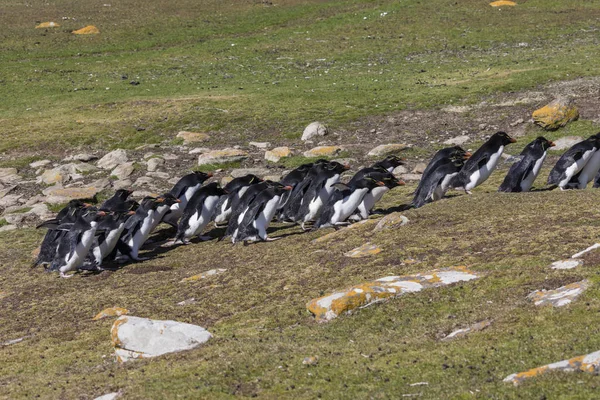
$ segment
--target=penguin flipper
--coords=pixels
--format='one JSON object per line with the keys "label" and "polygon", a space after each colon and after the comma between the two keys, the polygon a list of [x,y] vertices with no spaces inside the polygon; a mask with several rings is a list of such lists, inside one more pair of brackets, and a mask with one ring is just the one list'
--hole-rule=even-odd
{"label": "penguin flipper", "polygon": [[66,258],[71,258],[75,252],[78,244],[81,240],[83,235],[83,231],[72,231],[70,232],[69,233],[69,250],[68,257]]}
{"label": "penguin flipper", "polygon": [[489,159],[490,159],[488,155],[482,155],[482,157],[477,161],[478,169],[481,169],[488,163]]}
{"label": "penguin flipper", "polygon": [[43,228],[54,229],[61,224],[58,218],[54,218],[52,219],[47,220],[36,226],[36,229]]}

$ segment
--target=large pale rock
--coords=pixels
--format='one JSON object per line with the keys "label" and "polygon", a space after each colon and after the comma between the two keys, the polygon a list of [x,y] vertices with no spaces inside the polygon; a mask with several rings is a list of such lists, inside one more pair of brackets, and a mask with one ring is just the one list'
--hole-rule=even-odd
{"label": "large pale rock", "polygon": [[0,182],[4,183],[8,183],[16,181],[20,179],[20,177],[17,173],[17,169],[15,168],[0,168]]}
{"label": "large pale rock", "polygon": [[562,137],[554,141],[555,145],[551,149],[556,151],[561,150],[565,150],[570,148],[574,145],[584,140],[582,137],[578,136],[565,136],[567,137]]}
{"label": "large pale rock", "polygon": [[600,243],[595,243],[595,244],[590,246],[583,250],[573,255],[571,258],[575,259],[578,258],[587,253],[598,248],[600,248]]}
{"label": "large pale rock", "polygon": [[46,202],[52,204],[57,204],[66,203],[74,199],[90,199],[94,197],[101,189],[92,185],[87,187],[82,187],[64,188],[60,187],[50,188],[52,189],[44,192],[47,196]]}
{"label": "large pale rock", "polygon": [[169,353],[193,349],[209,340],[212,336],[208,331],[200,326],[168,320],[155,320],[130,316],[121,316],[114,323],[111,330],[112,341],[118,361],[123,362],[133,359],[154,357]]}
{"label": "large pale rock", "polygon": [[385,156],[396,153],[410,147],[405,144],[383,144],[385,145],[380,145],[376,147],[369,151],[367,155],[373,157],[378,157]]}
{"label": "large pale rock", "polygon": [[307,308],[315,317],[318,322],[327,322],[337,317],[343,313],[350,313],[354,310],[372,303],[393,297],[397,297],[409,293],[418,292],[424,289],[444,286],[454,283],[468,281],[479,278],[479,274],[462,267],[455,267],[407,276],[389,276],[373,281],[357,285],[347,289],[312,300],[307,304]]}
{"label": "large pale rock", "polygon": [[66,157],[66,158],[62,160],[66,162],[71,161],[76,161],[87,162],[98,159],[98,157],[94,155],[86,153],[81,153],[79,154],[78,154]]}
{"label": "large pale rock", "polygon": [[532,116],[536,124],[547,130],[555,130],[565,125],[569,122],[578,119],[579,113],[572,100],[560,97],[554,100],[547,105],[533,112]]}
{"label": "large pale rock", "polygon": [[113,169],[111,173],[111,176],[115,176],[116,177],[120,180],[127,178],[133,173],[134,169],[134,163],[132,162],[126,162],[121,164],[120,164]]}
{"label": "large pale rock", "polygon": [[324,157],[333,156],[337,155],[345,149],[339,146],[318,146],[307,151],[303,153],[305,157]]}
{"label": "large pale rock", "polygon": [[410,221],[407,217],[403,215],[399,212],[394,212],[383,217],[377,224],[373,231],[373,232],[377,232],[386,229],[391,229],[406,225]]}
{"label": "large pale rock", "polygon": [[264,168],[242,168],[240,169],[233,169],[230,174],[233,178],[238,178],[249,174],[253,174],[257,176],[262,177],[272,172],[268,169]]}
{"label": "large pale rock", "polygon": [[579,282],[575,282],[564,286],[554,290],[540,290],[532,292],[528,297],[529,299],[533,301],[536,306],[550,305],[556,307],[560,307],[569,304],[585,291],[590,285],[589,281],[584,280]]}
{"label": "large pale rock", "polygon": [[165,164],[165,160],[163,158],[155,157],[154,158],[150,158],[147,162],[147,169],[149,172],[153,172],[157,170],[157,169]]}
{"label": "large pale rock", "polygon": [[184,145],[188,145],[194,143],[205,141],[210,139],[209,135],[205,133],[194,132],[184,131],[180,131],[177,135],[178,138],[182,138],[184,141]]}
{"label": "large pale rock", "polygon": [[470,140],[470,137],[466,135],[461,135],[447,140],[443,142],[443,144],[450,145],[457,145],[459,146],[464,144]]}
{"label": "large pale rock", "polygon": [[10,195],[6,195],[1,198],[0,199],[0,207],[6,208],[14,206],[20,203],[18,201],[22,196],[23,195],[13,194],[8,194]]}
{"label": "large pale rock", "polygon": [[291,150],[287,147],[279,147],[271,149],[265,152],[265,156],[264,156],[267,161],[276,162],[277,162],[282,158],[289,157],[291,154]]}
{"label": "large pale rock", "polygon": [[110,170],[114,169],[117,166],[128,161],[127,155],[125,150],[121,149],[117,149],[107,154],[100,159],[97,164],[98,167],[103,169]]}
{"label": "large pale rock", "polygon": [[33,162],[29,164],[30,168],[35,169],[45,166],[51,163],[51,161],[46,159],[42,160],[41,160]]}
{"label": "large pale rock", "polygon": [[586,372],[596,374],[600,371],[600,350],[589,354],[580,356],[535,368],[529,370],[524,372],[516,373],[510,375],[505,378],[503,382],[512,383],[516,386],[528,379],[553,371],[573,372],[576,371]]}
{"label": "large pale rock", "polygon": [[71,163],[69,164],[65,164],[52,169],[46,170],[37,178],[38,183],[42,183],[50,185],[57,183],[65,183],[71,180],[83,179],[83,174],[95,171],[97,168],[90,164],[81,163],[75,164]]}
{"label": "large pale rock", "polygon": [[119,392],[113,392],[95,398],[94,400],[113,400],[118,399],[121,395],[121,393]]}
{"label": "large pale rock", "polygon": [[328,134],[328,130],[326,126],[321,123],[317,121],[308,125],[304,130],[302,135],[301,140],[306,141],[319,136],[324,136]]}
{"label": "large pale rock", "polygon": [[201,154],[198,158],[198,165],[233,162],[241,161],[248,158],[248,153],[239,149],[228,148],[221,150],[215,150]]}
{"label": "large pale rock", "polygon": [[375,255],[381,252],[383,250],[379,246],[369,243],[367,243],[354,249],[344,254],[346,257],[355,258],[361,258],[370,256]]}
{"label": "large pale rock", "polygon": [[583,265],[583,260],[571,259],[567,259],[565,260],[561,260],[553,262],[550,267],[552,269],[564,270],[565,269],[573,269],[579,266]]}

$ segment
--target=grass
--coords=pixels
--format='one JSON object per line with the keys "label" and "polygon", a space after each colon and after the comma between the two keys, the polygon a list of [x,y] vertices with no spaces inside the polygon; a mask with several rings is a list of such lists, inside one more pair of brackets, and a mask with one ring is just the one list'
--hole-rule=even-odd
{"label": "grass", "polygon": [[[481,1],[423,3],[418,1],[365,3],[355,0],[328,2],[285,0],[273,6],[253,1],[224,4],[214,1],[179,0],[178,6],[129,0],[108,6],[88,6],[60,0],[44,11],[24,8],[14,0],[8,0],[3,7],[11,21],[0,37],[3,48],[1,68],[2,85],[11,96],[0,99],[3,114],[1,152],[32,148],[58,152],[64,146],[122,147],[133,148],[143,144],[170,141],[180,129],[197,129],[215,134],[215,141],[271,140],[280,136],[298,138],[305,125],[319,119],[334,128],[345,127],[357,118],[409,109],[473,103],[492,93],[530,88],[545,82],[595,74],[599,9],[589,2],[529,1],[513,8],[496,9]],[[101,35],[79,38],[68,31],[90,22],[100,27]],[[33,30],[35,20],[58,18],[72,15],[57,29]],[[143,7],[148,11],[132,19],[129,10]]]}
{"label": "grass", "polygon": [[[508,374],[600,349],[596,326],[599,322],[598,256],[594,253],[579,270],[550,271],[549,262],[567,257],[595,242],[598,225],[593,210],[600,194],[595,190],[571,192],[536,192],[512,195],[493,192],[504,175],[498,172],[471,196],[460,195],[405,213],[411,223],[396,230],[371,233],[369,228],[359,228],[327,243],[311,244],[311,240],[328,231],[300,234],[298,229],[274,225],[273,236],[292,234],[278,242],[234,247],[225,242],[200,243],[174,248],[143,263],[129,265],[120,270],[87,277],[80,275],[68,280],[27,268],[31,251],[39,242],[44,232],[28,229],[10,232],[11,241],[0,241],[0,262],[5,265],[1,283],[3,308],[11,315],[0,328],[0,337],[7,340],[28,335],[24,342],[1,348],[2,393],[8,397],[90,397],[122,389],[128,398],[170,397],[173,393],[190,398],[226,398],[239,395],[278,398],[386,397],[420,393],[423,398],[466,398],[486,393],[499,398],[588,397],[598,385],[595,375],[558,373],[532,380],[516,388],[501,381]],[[183,321],[207,327],[216,336],[207,345],[195,350],[119,366],[112,361],[109,329],[113,320],[90,321],[97,312],[109,306],[126,307],[136,316]],[[341,288],[382,276],[407,274],[462,264],[485,275],[478,281],[408,295],[343,316],[327,324],[316,324],[304,307],[309,300]],[[571,305],[559,309],[534,307],[525,297],[533,290],[554,288],[586,278],[594,285]],[[448,343],[438,341],[447,333],[485,319],[494,321],[488,329]],[[368,241],[380,245],[385,250],[374,257],[352,260],[341,254]],[[393,190],[384,199],[384,210],[407,202],[414,185]],[[228,269],[225,273],[196,283],[180,282],[184,278],[216,267]],[[319,356],[317,366],[304,366],[301,361],[308,356]],[[193,296],[197,302],[184,306],[175,304]],[[423,386],[409,386],[417,382],[429,382]],[[36,297],[28,295],[35,287]]]}

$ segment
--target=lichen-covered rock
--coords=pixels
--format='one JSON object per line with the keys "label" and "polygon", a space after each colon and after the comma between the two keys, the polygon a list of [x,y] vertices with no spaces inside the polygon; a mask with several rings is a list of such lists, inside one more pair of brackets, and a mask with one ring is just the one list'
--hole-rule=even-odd
{"label": "lichen-covered rock", "polygon": [[82,35],[95,34],[99,34],[100,32],[98,28],[92,25],[88,25],[90,26],[87,26],[78,30],[76,30],[72,32],[73,34]]}
{"label": "lichen-covered rock", "polygon": [[207,278],[211,276],[213,276],[221,274],[227,271],[227,269],[218,268],[220,269],[215,269],[209,270],[203,273],[191,276],[192,277],[185,278],[180,282],[193,282]]}
{"label": "lichen-covered rock", "polygon": [[210,139],[209,135],[205,133],[195,132],[184,131],[180,131],[177,135],[177,138],[182,138],[184,141],[184,145],[187,145],[193,143],[205,141]]}
{"label": "lichen-covered rock", "polygon": [[558,362],[535,368],[529,370],[524,372],[516,373],[510,375],[505,378],[503,382],[512,383],[516,386],[523,382],[524,380],[544,374],[548,372],[555,371],[572,372],[579,371],[597,374],[600,369],[600,350],[586,355],[579,356]]}
{"label": "lichen-covered rock", "polygon": [[535,291],[527,297],[532,300],[536,306],[550,305],[556,307],[560,307],[569,304],[585,291],[590,285],[589,281],[585,280],[579,282],[575,282],[564,286],[554,290],[541,290]]}
{"label": "lichen-covered rock", "polygon": [[450,145],[457,145],[459,146],[464,144],[470,140],[470,137],[466,135],[461,135],[447,140],[443,142],[443,144]]}
{"label": "lichen-covered rock", "polygon": [[443,341],[449,341],[458,338],[463,337],[475,331],[480,331],[485,329],[491,325],[491,322],[486,320],[487,321],[482,321],[470,326],[466,328],[459,329],[449,334],[441,340]]}
{"label": "lichen-covered rock", "polygon": [[111,173],[111,176],[115,176],[119,179],[124,179],[130,176],[134,171],[134,167],[133,162],[127,162],[120,164],[113,169]]}
{"label": "lichen-covered rock", "polygon": [[262,177],[272,172],[268,169],[264,168],[241,168],[239,169],[233,169],[230,174],[233,178],[236,178],[251,174],[261,177]]}
{"label": "lichen-covered rock", "polygon": [[490,2],[490,6],[494,7],[511,6],[509,7],[516,6],[516,3],[512,1],[506,0],[499,0],[491,3]]}
{"label": "lichen-covered rock", "polygon": [[328,130],[326,126],[321,123],[317,121],[308,125],[304,130],[302,135],[301,140],[306,141],[318,136],[324,136],[328,134]]}
{"label": "lichen-covered rock", "polygon": [[572,100],[560,97],[554,100],[547,105],[533,112],[532,116],[536,124],[547,130],[555,130],[566,125],[569,122],[578,119],[579,113]]}
{"label": "lichen-covered rock", "polygon": [[355,258],[361,258],[370,256],[375,255],[381,252],[383,250],[379,246],[369,243],[365,243],[367,244],[362,245],[344,254],[346,257]]}
{"label": "lichen-covered rock", "polygon": [[323,157],[334,156],[338,154],[344,150],[343,147],[337,146],[318,146],[303,153],[305,157],[310,157],[308,158],[317,157]]}
{"label": "lichen-covered rock", "polygon": [[378,223],[372,232],[377,232],[381,230],[395,228],[406,225],[410,221],[407,217],[403,215],[399,212],[394,212],[383,217]]}
{"label": "lichen-covered rock", "polygon": [[325,242],[335,238],[343,237],[351,231],[360,227],[369,226],[375,224],[377,220],[370,219],[366,219],[368,220],[363,220],[338,230],[334,230],[327,234],[313,240],[311,243],[315,244]]}
{"label": "lichen-covered rock", "polygon": [[333,293],[310,301],[307,305],[308,310],[315,315],[316,320],[320,322],[327,322],[337,317],[343,313],[349,313],[356,309],[377,301],[392,297],[396,297],[413,292],[418,292],[424,289],[448,285],[454,283],[468,281],[479,278],[478,274],[463,267],[455,267],[407,276],[390,276],[354,286],[349,289]]}
{"label": "lichen-covered rock", "polygon": [[44,192],[48,195],[45,201],[51,204],[57,204],[66,203],[74,199],[90,199],[94,197],[101,189],[94,186],[87,187],[80,187],[66,188],[56,187]]}
{"label": "lichen-covered rock", "polygon": [[239,149],[228,148],[221,150],[215,150],[204,153],[198,156],[198,165],[210,164],[217,163],[223,163],[230,162],[241,161],[248,158],[248,153]]}
{"label": "lichen-covered rock", "polygon": [[581,265],[583,265],[583,260],[572,259],[568,259],[566,260],[561,260],[553,262],[550,267],[552,269],[572,269],[577,267]]}
{"label": "lichen-covered rock", "polygon": [[127,155],[125,150],[121,149],[118,149],[108,153],[99,160],[97,164],[98,167],[103,169],[110,170],[114,169],[117,166],[128,161]]}
{"label": "lichen-covered rock", "polygon": [[212,336],[207,330],[200,326],[168,320],[155,320],[130,316],[121,316],[116,320],[111,329],[112,342],[115,349],[115,353],[118,361],[123,362],[133,359],[154,357],[169,353],[193,349],[209,340]]}
{"label": "lichen-covered rock", "polygon": [[369,151],[367,155],[373,157],[378,157],[385,156],[396,153],[405,149],[408,147],[406,144],[383,144],[385,145],[380,145],[376,147]]}
{"label": "lichen-covered rock", "polygon": [[5,183],[12,183],[20,180],[21,178],[17,173],[17,169],[15,168],[0,168],[0,182]]}
{"label": "lichen-covered rock", "polygon": [[166,161],[162,158],[158,157],[153,157],[155,158],[150,158],[147,162],[147,170],[150,172],[155,172],[159,167],[164,165]]}
{"label": "lichen-covered rock", "polygon": [[120,316],[123,315],[127,315],[129,312],[129,310],[119,307],[111,307],[103,310],[94,317],[93,320],[98,320],[110,317]]}
{"label": "lichen-covered rock", "polygon": [[274,162],[278,162],[281,158],[289,157],[291,154],[291,150],[287,147],[277,147],[267,151],[266,150],[264,158],[268,161]]}
{"label": "lichen-covered rock", "polygon": [[60,24],[50,21],[48,22],[43,22],[39,24],[35,27],[35,29],[39,29],[50,28],[60,27]]}

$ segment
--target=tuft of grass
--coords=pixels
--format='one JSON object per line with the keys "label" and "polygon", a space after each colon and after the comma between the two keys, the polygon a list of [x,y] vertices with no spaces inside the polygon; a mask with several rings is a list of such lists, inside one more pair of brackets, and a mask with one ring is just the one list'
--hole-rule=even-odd
{"label": "tuft of grass", "polygon": [[6,219],[5,218],[1,218],[0,221],[0,227],[2,227],[10,224],[6,221]]}
{"label": "tuft of grass", "polygon": [[234,161],[236,162],[216,163],[198,165],[192,168],[193,171],[212,172],[220,169],[225,170],[229,169],[240,168],[242,164],[240,161]]}

